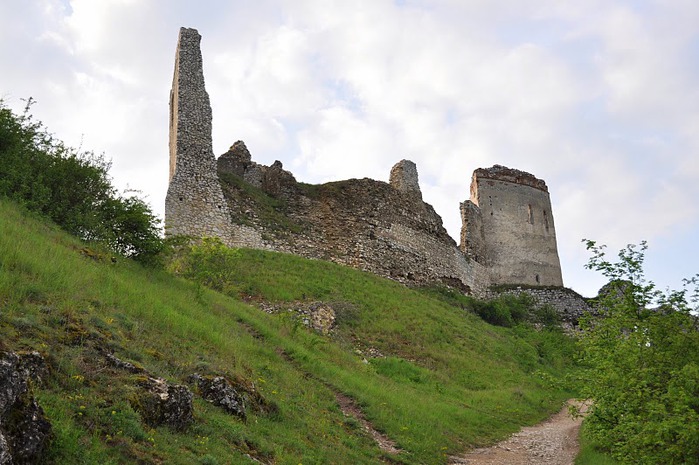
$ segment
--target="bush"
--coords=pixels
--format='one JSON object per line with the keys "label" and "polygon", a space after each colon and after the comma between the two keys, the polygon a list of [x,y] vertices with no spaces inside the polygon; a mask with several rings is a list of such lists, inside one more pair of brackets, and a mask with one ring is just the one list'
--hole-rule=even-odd
{"label": "bush", "polygon": [[[699,327],[696,315],[697,305],[697,277],[684,281],[683,290],[662,292],[656,289],[653,283],[645,279],[642,266],[646,244],[642,243],[640,248],[630,245],[619,253],[619,261],[615,263],[606,260],[603,247],[587,240],[588,249],[594,254],[587,266],[602,273],[616,284],[611,291],[599,295],[598,308],[603,316],[597,319],[587,319],[582,322],[583,334],[581,339],[582,359],[588,367],[581,392],[594,402],[586,419],[586,432],[593,441],[623,463],[644,464],[675,464],[696,463],[699,456]],[[688,295],[690,285],[694,285],[694,294]]]}
{"label": "bush", "polygon": [[0,195],[9,198],[22,205],[49,218],[68,232],[88,241],[105,243],[115,252],[147,264],[154,264],[163,247],[158,220],[147,205],[135,196],[121,197],[111,183],[108,173],[111,164],[102,157],[90,152],[80,152],[66,146],[47,132],[40,122],[35,122],[29,112],[33,100],[29,99],[23,115],[16,115],[0,101]]}
{"label": "bush", "polygon": [[511,327],[517,324],[529,321],[533,318],[535,310],[533,299],[527,294],[516,295],[508,294],[503,294],[492,300],[486,301],[473,300],[471,305],[475,313],[479,315],[484,321],[497,326]]}
{"label": "bush", "polygon": [[176,242],[171,249],[172,255],[168,260],[168,269],[174,273],[220,292],[234,294],[235,270],[233,263],[239,256],[239,250],[227,247],[219,238],[204,238],[194,243],[183,237],[172,239]]}
{"label": "bush", "polygon": [[560,327],[561,321],[561,316],[557,310],[552,306],[548,304],[543,304],[545,305],[535,307],[532,314],[531,318],[533,322],[543,325],[544,327],[551,328]]}

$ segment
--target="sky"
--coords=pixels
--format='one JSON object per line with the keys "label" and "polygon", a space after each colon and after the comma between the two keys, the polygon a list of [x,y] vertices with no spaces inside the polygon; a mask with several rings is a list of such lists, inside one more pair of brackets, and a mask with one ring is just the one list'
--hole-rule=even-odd
{"label": "sky", "polygon": [[301,182],[316,183],[364,177],[387,181],[391,167],[402,158],[416,162],[424,199],[434,206],[457,243],[460,231],[459,203],[468,199],[472,170],[499,164],[527,171],[546,181],[551,197],[564,283],[586,296],[594,296],[606,279],[583,267],[590,256],[581,239],[592,239],[607,245],[611,256],[627,244],[647,240],[646,272],[661,289],[681,287],[681,278],[699,274],[699,1],[687,0],[197,0],[1,0],[0,5],[0,99],[19,113],[30,96],[36,101],[31,111],[57,138],[74,147],[103,154],[112,161],[111,175],[117,188],[137,190],[162,218],[168,179],[168,105],[179,27],[194,27],[201,33],[206,86],[212,103],[214,154],[221,155],[237,140],[244,140],[255,161],[268,165],[279,159]]}

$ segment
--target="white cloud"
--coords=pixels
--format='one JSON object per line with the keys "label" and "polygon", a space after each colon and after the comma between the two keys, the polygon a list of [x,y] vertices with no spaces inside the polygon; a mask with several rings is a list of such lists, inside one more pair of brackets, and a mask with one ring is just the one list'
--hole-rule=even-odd
{"label": "white cloud", "polygon": [[0,92],[18,109],[20,96],[37,98],[36,115],[69,144],[104,152],[113,159],[115,181],[147,192],[157,212],[162,212],[167,176],[167,106],[178,27],[197,27],[201,33],[206,81],[214,112],[214,148],[220,154],[236,140],[243,138],[257,160],[267,164],[278,158],[302,180],[310,182],[365,176],[386,180],[392,164],[405,157],[417,162],[424,197],[435,206],[456,239],[460,228],[458,202],[467,199],[472,169],[497,163],[526,170],[546,180],[552,194],[564,274],[590,294],[596,281],[579,273],[586,256],[578,240],[587,237],[609,243],[611,248],[642,239],[672,241],[688,223],[696,226],[697,208],[690,200],[699,196],[699,69],[697,65],[699,4],[690,0],[536,1],[377,0],[365,1],[214,1],[46,0],[34,2],[8,0],[0,4],[0,46]]}

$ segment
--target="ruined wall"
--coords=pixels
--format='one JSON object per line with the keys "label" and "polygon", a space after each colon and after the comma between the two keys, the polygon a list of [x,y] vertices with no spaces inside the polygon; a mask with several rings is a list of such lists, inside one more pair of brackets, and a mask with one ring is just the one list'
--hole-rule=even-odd
{"label": "ruined wall", "polygon": [[545,182],[525,172],[496,165],[487,169],[478,169],[474,172],[471,185],[471,199],[462,205],[462,215],[464,219],[461,248],[470,256],[489,269],[491,284],[520,284],[550,286],[563,286],[550,198]]}
{"label": "ruined wall", "polygon": [[485,264],[486,240],[484,233],[482,215],[480,207],[468,200],[460,204],[460,210],[462,223],[460,248],[468,257],[481,264]]}
{"label": "ruined wall", "polygon": [[201,37],[195,29],[181,28],[176,51],[173,81],[170,97],[170,180],[165,205],[165,226],[167,235],[217,236],[225,239],[231,236],[230,214],[219,183],[212,147],[211,134],[212,115],[208,95],[204,86],[202,59],[199,45]]}
{"label": "ruined wall", "polygon": [[444,228],[441,219],[430,205],[423,202],[418,182],[417,170],[413,162],[404,160],[395,165],[391,172],[391,183],[367,179],[355,179],[318,185],[298,184],[292,174],[284,170],[280,162],[265,166],[253,162],[244,144],[238,140],[218,161],[219,173],[230,208],[234,231],[233,244],[250,247],[251,240],[241,232],[258,231],[256,247],[291,253],[311,258],[324,259],[351,266],[413,285],[441,282],[469,292],[475,286],[479,286],[470,262]]}
{"label": "ruined wall", "polygon": [[395,189],[408,195],[415,195],[422,199],[419,183],[417,168],[415,163],[409,160],[402,160],[393,167],[390,172],[389,183]]}
{"label": "ruined wall", "polygon": [[483,296],[489,298],[494,298],[500,295],[505,294],[519,295],[524,294],[530,295],[537,306],[549,305],[556,309],[563,322],[573,326],[577,326],[580,319],[586,314],[594,311],[580,294],[568,288],[526,287],[516,287],[498,291],[494,290],[490,290]]}

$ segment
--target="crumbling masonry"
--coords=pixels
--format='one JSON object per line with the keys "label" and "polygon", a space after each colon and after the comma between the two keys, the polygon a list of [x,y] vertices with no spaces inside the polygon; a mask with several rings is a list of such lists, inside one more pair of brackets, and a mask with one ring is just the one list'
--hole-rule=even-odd
{"label": "crumbling masonry", "polygon": [[545,288],[563,286],[551,204],[546,183],[528,173],[499,166],[476,170],[472,176],[470,198],[460,205],[463,224],[460,246],[446,233],[439,214],[422,199],[416,165],[408,160],[399,161],[391,170],[389,183],[364,178],[317,185],[300,184],[279,162],[266,166],[254,162],[245,144],[239,140],[216,161],[212,152],[211,135],[211,110],[204,84],[199,34],[196,30],[182,28],[179,35],[170,105],[170,182],[166,200],[166,233],[170,235],[216,236],[229,246],[273,250],[337,262],[375,273],[411,285],[442,283],[476,295],[487,296],[492,285],[515,284]]}

